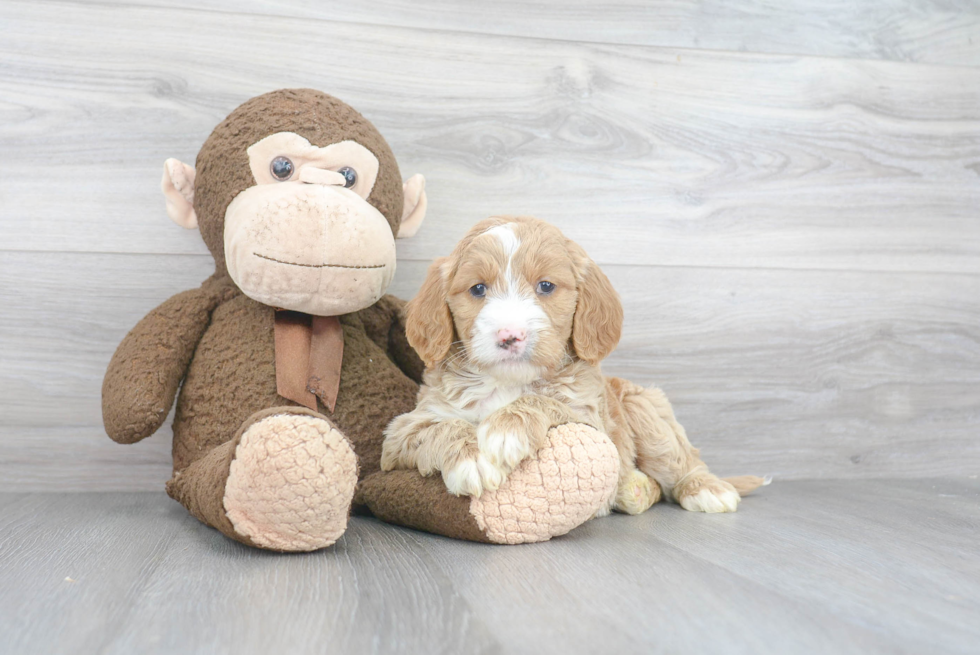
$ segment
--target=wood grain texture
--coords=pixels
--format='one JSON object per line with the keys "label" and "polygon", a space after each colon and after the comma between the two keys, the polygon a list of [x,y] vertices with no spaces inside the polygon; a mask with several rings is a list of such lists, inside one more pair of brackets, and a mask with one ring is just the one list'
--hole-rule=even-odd
{"label": "wood grain texture", "polygon": [[[620,347],[604,364],[605,373],[663,387],[707,462],[723,474],[772,474],[782,478],[962,475],[976,472],[980,458],[976,430],[980,407],[980,277],[960,275],[620,266],[604,267],[623,298],[627,318]],[[108,440],[101,427],[100,388],[106,364],[121,338],[145,313],[174,293],[196,286],[214,269],[208,256],[9,253],[0,261],[0,305],[20,310],[0,315],[0,394],[6,401],[0,428],[0,489],[158,489],[170,475],[169,427],[141,444],[123,447]],[[427,264],[402,261],[392,292],[406,298],[415,295]]]}
{"label": "wood grain texture", "polygon": [[[494,213],[530,213],[556,222],[589,247],[600,263],[961,272],[980,273],[980,68],[620,46],[518,38],[174,8],[14,2],[4,3],[0,119],[0,193],[4,248],[11,250],[177,253],[204,253],[196,235],[175,230],[165,216],[158,188],[162,160],[173,155],[190,162],[212,127],[243,99],[282,86],[315,86],[349,100],[376,123],[391,142],[406,176],[420,170],[429,181],[430,215],[419,236],[401,245],[402,257],[424,261],[447,251],[472,223]],[[309,44],[302,57],[281,61],[298,44]]]}
{"label": "wood grain texture", "polygon": [[[542,617],[541,623],[560,627],[549,634],[555,652],[634,652],[655,645],[656,652],[814,653],[879,653],[970,652],[978,640],[972,617],[977,611],[978,559],[971,542],[977,537],[977,482],[813,482],[775,484],[743,502],[738,513],[703,522],[673,506],[658,506],[638,519],[619,515],[592,522],[539,550],[497,549],[463,553],[451,542],[436,541],[433,551],[447,566],[471,606],[497,608],[488,625],[519,640],[535,640],[536,627],[527,617]],[[535,593],[515,593],[522,586],[533,588]]]}
{"label": "wood grain texture", "polygon": [[505,2],[478,11],[437,0],[380,4],[218,1],[205,8],[182,1],[85,3],[12,0],[0,5],[0,415],[0,489],[156,490],[169,475],[169,430],[134,447],[117,446],[102,434],[99,395],[103,370],[119,340],[150,308],[207,277],[213,266],[197,233],[180,230],[167,220],[158,188],[165,157],[192,160],[209,132],[234,106],[252,95],[283,86],[321,87],[348,100],[376,123],[392,144],[405,176],[421,171],[428,180],[430,214],[418,237],[400,243],[400,269],[392,292],[411,298],[428,260],[446,253],[473,222],[493,213],[531,213],[555,222],[602,263],[625,299],[627,318],[624,340],[605,370],[666,389],[693,438],[719,473],[771,473],[784,479],[970,474],[980,466],[980,208],[980,76],[975,5],[954,1],[746,4],[739,8],[694,1],[536,4]]}
{"label": "wood grain texture", "polygon": [[9,653],[373,653],[417,652],[452,653],[493,652],[495,640],[422,550],[407,547],[415,537],[367,520],[332,548],[312,555],[283,556],[242,546],[198,522],[181,507],[161,494],[77,495],[14,495],[0,516],[0,652]]}
{"label": "wood grain texture", "polygon": [[980,487],[976,480],[947,480],[811,481],[776,483],[744,501],[738,514],[705,516],[660,504],[639,518],[616,515],[594,521],[548,544],[506,547],[459,542],[354,517],[346,534],[334,547],[316,553],[285,556],[249,549],[202,525],[162,494],[0,494],[0,653],[270,653],[512,653],[679,652],[770,653],[973,653],[980,636],[980,570],[975,545],[980,533]]}
{"label": "wood grain texture", "polygon": [[[958,65],[980,65],[980,6],[969,0],[942,1],[938,0],[799,0],[775,3],[758,0],[734,3],[721,0],[675,0],[652,2],[645,0],[616,0],[598,3],[587,0],[566,0],[560,3],[527,2],[503,0],[491,3],[430,0],[421,3],[398,0],[366,3],[346,2],[310,2],[306,0],[217,0],[208,3],[208,9],[288,17],[562,40],[700,49],[878,59]],[[202,6],[184,0],[142,1],[142,5],[177,7],[191,15]],[[114,4],[133,4],[128,0],[110,0]]]}

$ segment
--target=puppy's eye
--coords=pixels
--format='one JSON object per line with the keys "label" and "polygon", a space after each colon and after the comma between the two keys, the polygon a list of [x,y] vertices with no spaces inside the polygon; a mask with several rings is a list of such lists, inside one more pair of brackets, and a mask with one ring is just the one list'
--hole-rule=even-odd
{"label": "puppy's eye", "polygon": [[294,169],[294,165],[289,159],[283,156],[278,156],[272,160],[270,167],[270,171],[274,178],[280,181],[285,181],[289,179],[293,173]]}
{"label": "puppy's eye", "polygon": [[537,284],[536,290],[538,294],[545,295],[551,294],[555,290],[556,286],[555,284],[549,281],[542,281]]}
{"label": "puppy's eye", "polygon": [[486,293],[486,286],[482,283],[478,283],[470,288],[469,290],[472,296],[477,298],[481,298],[485,297]]}
{"label": "puppy's eye", "polygon": [[338,172],[345,177],[345,188],[351,188],[356,184],[357,180],[357,173],[353,168],[349,167],[342,167]]}

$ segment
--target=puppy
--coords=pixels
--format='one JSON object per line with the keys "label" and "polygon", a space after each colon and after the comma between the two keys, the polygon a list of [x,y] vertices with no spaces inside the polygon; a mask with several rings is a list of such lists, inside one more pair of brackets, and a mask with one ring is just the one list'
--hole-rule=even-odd
{"label": "puppy", "polygon": [[602,376],[599,364],[618,344],[623,318],[622,305],[608,279],[581,247],[563,236],[556,227],[529,217],[494,217],[478,223],[446,258],[435,260],[417,296],[407,306],[406,335],[427,366],[416,409],[393,420],[386,430],[381,462],[382,469],[416,468],[426,477],[439,470],[451,494],[476,496],[497,488],[520,462],[543,446],[549,427],[570,422],[584,422],[608,434],[622,458],[619,486],[611,509],[638,515],[664,496],[695,512],[735,512],[741,496],[764,482],[752,476],[723,480],[710,473],[659,389],[646,389],[622,379]]}

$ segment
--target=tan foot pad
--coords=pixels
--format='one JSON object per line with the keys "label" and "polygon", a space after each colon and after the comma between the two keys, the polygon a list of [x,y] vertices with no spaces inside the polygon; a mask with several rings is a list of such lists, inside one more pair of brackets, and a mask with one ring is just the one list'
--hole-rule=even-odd
{"label": "tan foot pad", "polygon": [[619,458],[615,447],[607,436],[586,425],[567,424],[550,429],[548,444],[533,458],[524,461],[496,491],[484,492],[481,497],[471,499],[470,512],[483,532],[493,543],[512,544],[539,542],[565,534],[609,506],[616,491],[619,472]]}
{"label": "tan foot pad", "polygon": [[306,415],[283,414],[264,418],[245,430],[237,447],[226,484],[223,502],[227,516],[238,533],[246,536],[259,547],[283,551],[309,551],[332,545],[346,529],[350,505],[357,480],[357,464],[356,457],[346,438],[323,419]]}

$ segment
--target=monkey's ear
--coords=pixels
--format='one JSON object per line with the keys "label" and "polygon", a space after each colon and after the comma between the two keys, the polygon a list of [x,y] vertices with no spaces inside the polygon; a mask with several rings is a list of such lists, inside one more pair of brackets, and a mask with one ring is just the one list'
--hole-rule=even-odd
{"label": "monkey's ear", "polygon": [[177,224],[187,229],[196,229],[199,225],[193,205],[194,197],[194,182],[196,173],[194,168],[176,159],[170,158],[165,161],[161,187],[165,197],[168,216]]}
{"label": "monkey's ear", "polygon": [[403,185],[404,199],[403,213],[397,238],[406,238],[414,236],[420,227],[425,216],[427,205],[427,199],[425,191],[425,180],[421,174],[416,174],[407,180]]}

